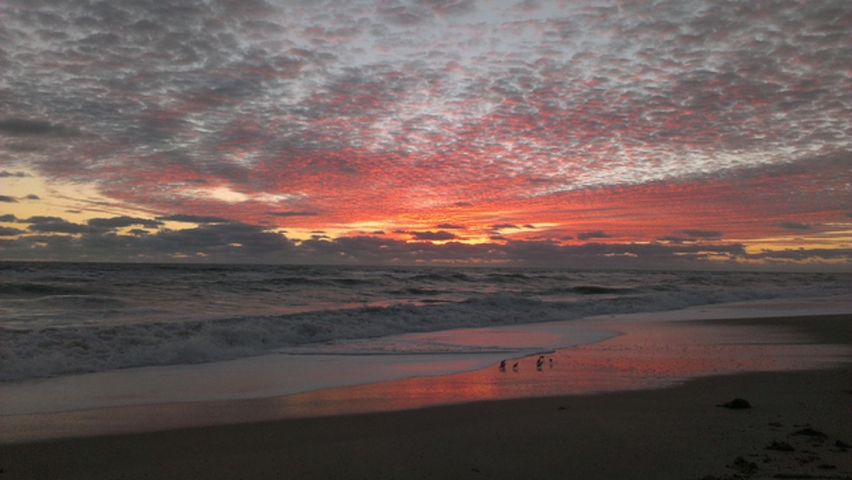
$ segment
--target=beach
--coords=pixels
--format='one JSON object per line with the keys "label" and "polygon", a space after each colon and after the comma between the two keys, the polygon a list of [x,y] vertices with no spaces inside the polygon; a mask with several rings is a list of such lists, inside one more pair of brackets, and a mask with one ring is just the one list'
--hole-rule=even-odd
{"label": "beach", "polygon": [[[0,460],[4,478],[627,478],[852,478],[852,370],[849,363],[852,344],[852,314],[836,314],[658,322],[658,328],[649,328],[647,322],[612,321],[621,334],[605,341],[554,352],[555,366],[535,371],[535,357],[520,360],[522,372],[501,372],[496,368],[445,376],[422,377],[350,387],[328,389],[271,399],[141,406],[43,415],[38,421],[75,424],[87,417],[114,418],[183,418],[185,423],[133,433],[109,434],[80,433],[62,438],[25,441],[4,438]],[[559,394],[559,387],[536,396],[521,378],[544,379],[553,371],[586,371],[583,366],[597,369],[601,377],[654,378],[658,385],[619,385],[609,391],[599,385],[573,394]],[[493,385],[482,378],[519,385],[517,398],[497,398],[476,392],[458,393],[461,385]],[[710,344],[707,327],[722,332],[751,332]],[[22,427],[25,417],[3,417],[6,432]],[[425,391],[441,398],[454,391],[461,397],[436,406]],[[719,406],[738,398],[747,400],[751,408],[733,409]],[[313,406],[313,413],[298,415],[299,406]],[[273,418],[287,410],[291,418]],[[684,341],[687,330],[698,334]],[[546,384],[565,377],[554,375]],[[176,411],[195,412],[181,417]]]}

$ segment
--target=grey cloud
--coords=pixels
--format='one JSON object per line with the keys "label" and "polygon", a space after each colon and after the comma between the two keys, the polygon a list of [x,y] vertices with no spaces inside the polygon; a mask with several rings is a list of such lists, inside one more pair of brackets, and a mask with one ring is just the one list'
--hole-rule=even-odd
{"label": "grey cloud", "polygon": [[669,242],[675,244],[682,244],[685,242],[689,240],[689,239],[681,237],[675,236],[665,236],[660,238],[659,237],[658,241]]}
{"label": "grey cloud", "polygon": [[0,133],[13,136],[36,135],[65,136],[70,136],[77,135],[78,133],[66,127],[52,124],[46,121],[17,118],[7,118],[0,121]]}
{"label": "grey cloud", "polygon": [[149,228],[156,228],[162,225],[161,221],[125,216],[118,216],[120,217],[102,218],[95,218],[91,219],[87,222],[89,226],[112,229],[128,227],[134,225],[140,225]]}
{"label": "grey cloud", "polygon": [[582,232],[577,234],[577,238],[580,240],[586,240],[596,238],[608,238],[611,236],[602,231],[591,231],[587,232]]}
{"label": "grey cloud", "polygon": [[699,230],[687,229],[682,232],[692,237],[707,238],[722,237],[722,232],[717,231],[703,230]]}
{"label": "grey cloud", "polygon": [[21,178],[30,177],[31,175],[25,172],[10,172],[5,170],[1,170],[3,171],[0,171],[0,178]]}
{"label": "grey cloud", "polygon": [[779,225],[783,228],[793,230],[808,230],[812,227],[809,224],[796,222],[783,222]]}
{"label": "grey cloud", "polygon": [[0,195],[0,202],[11,203],[17,203],[18,201],[17,199],[11,196],[4,195]]}
{"label": "grey cloud", "polygon": [[0,240],[6,259],[24,259],[33,254],[33,245],[48,245],[39,249],[38,258],[120,260],[146,258],[151,260],[172,261],[177,254],[193,258],[200,253],[209,261],[260,261],[281,263],[406,264],[441,262],[499,261],[503,264],[522,266],[570,266],[574,268],[639,268],[667,266],[673,268],[713,268],[720,263],[709,258],[727,257],[731,259],[762,260],[769,262],[806,262],[813,259],[850,259],[852,250],[799,250],[748,255],[742,245],[717,245],[604,244],[594,243],[563,246],[551,241],[518,241],[500,239],[502,243],[470,245],[453,242],[443,245],[421,242],[411,243],[374,236],[341,237],[336,239],[316,238],[303,241],[297,245],[280,234],[268,232],[257,226],[233,223],[205,225],[187,230],[174,231],[168,230],[150,234],[140,230],[131,235],[91,232],[83,233],[78,237],[47,235],[33,235]]}
{"label": "grey cloud", "polygon": [[523,0],[523,1],[514,6],[513,9],[526,12],[537,10],[541,8],[540,2],[536,0]]}
{"label": "grey cloud", "polygon": [[40,200],[40,197],[34,194],[29,194],[24,197],[24,198],[28,200]]}
{"label": "grey cloud", "polygon": [[195,229],[165,232],[157,235],[157,239],[174,248],[196,247],[196,249],[214,251],[227,248],[232,253],[238,253],[242,255],[257,255],[262,256],[291,249],[293,244],[282,235],[265,231],[262,227],[242,224],[220,224],[202,226]]}
{"label": "grey cloud", "polygon": [[16,215],[12,214],[3,214],[5,215],[0,215],[0,222],[5,222],[12,223],[17,221]]}
{"label": "grey cloud", "polygon": [[816,259],[831,260],[844,259],[848,261],[852,260],[852,249],[805,249],[774,251],[766,251],[756,254],[749,255],[748,259],[758,260],[781,261],[804,261]]}
{"label": "grey cloud", "polygon": [[517,225],[506,223],[502,223],[504,224],[496,224],[491,226],[491,229],[495,230],[508,229],[517,229],[518,227]]}
{"label": "grey cloud", "polygon": [[438,15],[448,15],[453,16],[467,14],[472,12],[476,9],[474,0],[419,0],[419,4],[424,6],[430,9]]}
{"label": "grey cloud", "polygon": [[42,224],[57,223],[66,222],[66,220],[60,217],[48,216],[33,216],[21,221],[21,223]]}
{"label": "grey cloud", "polygon": [[0,226],[0,236],[13,236],[22,234],[27,232],[16,228],[14,228]]}
{"label": "grey cloud", "polygon": [[164,221],[172,221],[192,223],[199,223],[203,224],[208,223],[227,223],[231,221],[224,218],[212,216],[193,215],[185,214],[175,214],[170,216],[157,217],[157,220]]}
{"label": "grey cloud", "polygon": [[[56,233],[73,234],[90,233],[98,230],[97,229],[86,225],[69,222],[63,219],[58,219],[33,222],[28,228],[29,231],[41,233]],[[32,222],[32,218],[27,221]],[[43,217],[47,219],[51,217]]]}
{"label": "grey cloud", "polygon": [[412,5],[405,5],[398,2],[390,2],[386,5],[382,5],[377,8],[377,12],[384,20],[397,25],[409,26],[419,24],[428,21],[434,17],[428,9]]}
{"label": "grey cloud", "polygon": [[424,232],[409,232],[412,237],[417,240],[441,241],[448,240],[452,240],[458,238],[455,234],[442,230],[435,232],[428,231]]}
{"label": "grey cloud", "polygon": [[319,214],[318,212],[308,211],[283,211],[279,212],[269,212],[269,215],[280,217],[293,217],[314,216],[318,216]]}

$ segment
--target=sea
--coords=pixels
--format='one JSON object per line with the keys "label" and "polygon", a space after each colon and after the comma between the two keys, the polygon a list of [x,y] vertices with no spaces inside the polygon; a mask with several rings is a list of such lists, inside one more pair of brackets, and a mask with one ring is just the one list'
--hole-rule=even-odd
{"label": "sea", "polygon": [[[804,298],[851,294],[852,273],[777,273],[666,271],[611,271],[505,268],[305,266],[0,262],[0,383],[24,381],[148,367],[205,364],[279,354],[302,355],[447,355],[517,357],[603,339],[595,335],[504,341],[497,337],[457,333],[484,329],[571,320],[604,315],[677,310],[697,306],[761,300]],[[454,331],[453,337],[418,334]]]}

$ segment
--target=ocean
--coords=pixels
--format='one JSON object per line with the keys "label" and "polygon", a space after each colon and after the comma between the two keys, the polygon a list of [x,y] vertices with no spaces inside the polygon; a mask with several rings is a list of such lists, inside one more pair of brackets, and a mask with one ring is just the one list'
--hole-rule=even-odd
{"label": "ocean", "polygon": [[668,311],[698,306],[756,300],[789,299],[850,294],[852,273],[771,273],[664,271],[583,271],[503,268],[382,267],[219,265],[179,265],[1,262],[0,271],[0,381],[9,382],[142,367],[213,363],[280,353],[294,355],[479,355],[517,357],[600,340],[604,337],[587,332],[582,336],[503,341],[495,336],[455,334],[451,339],[437,335],[399,335],[520,325],[617,314]]}

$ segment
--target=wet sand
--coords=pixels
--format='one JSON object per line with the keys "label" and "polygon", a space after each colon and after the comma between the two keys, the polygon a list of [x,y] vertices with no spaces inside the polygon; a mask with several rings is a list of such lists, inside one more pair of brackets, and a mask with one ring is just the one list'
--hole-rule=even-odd
{"label": "wet sand", "polygon": [[[271,408],[270,401],[230,402],[227,410],[191,404],[208,417],[243,411],[231,420],[246,422],[120,435],[101,435],[0,445],[1,478],[599,478],[852,478],[852,369],[848,352],[852,342],[852,315],[691,322],[695,329],[729,324],[750,333],[712,344],[676,340],[691,328],[681,323],[660,331],[638,325],[617,325],[627,335],[555,354],[555,371],[598,371],[619,381],[649,375],[660,382],[657,389],[593,393],[599,386],[565,395],[555,387],[532,399],[538,388],[553,381],[525,383],[519,379],[545,379],[548,371],[535,372],[534,359],[526,359],[518,373],[489,371],[321,391],[279,399],[275,408],[326,405],[325,416],[254,422],[271,412],[250,413],[258,408]],[[800,337],[779,335],[761,336],[762,328],[769,325],[807,334],[815,343],[842,346],[825,349],[827,358],[841,356],[845,364],[811,362],[807,354],[824,351],[801,343]],[[430,392],[437,396],[458,395],[463,404],[423,407],[418,403]],[[519,385],[516,398],[495,400],[483,390],[485,386]],[[768,351],[775,352],[806,370],[777,372]],[[748,400],[751,409],[730,409],[717,406],[738,397]],[[707,358],[716,354],[733,363],[724,368]],[[175,406],[151,406],[146,414],[162,413]],[[724,374],[738,368],[764,370],[758,373]],[[386,409],[378,413],[357,413],[359,404],[366,409]],[[681,384],[682,377],[701,376]]]}

